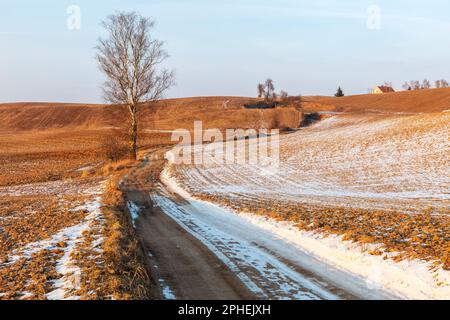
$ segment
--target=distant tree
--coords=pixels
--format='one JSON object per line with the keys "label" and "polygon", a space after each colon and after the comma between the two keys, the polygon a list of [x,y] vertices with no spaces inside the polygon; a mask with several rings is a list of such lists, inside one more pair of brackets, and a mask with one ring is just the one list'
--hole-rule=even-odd
{"label": "distant tree", "polygon": [[335,95],[335,97],[343,97],[345,95],[343,91],[340,86],[339,86]]}
{"label": "distant tree", "polygon": [[393,87],[392,82],[386,81],[385,80],[383,85],[386,87],[392,87],[392,85]]}
{"label": "distant tree", "polygon": [[287,92],[283,90],[281,90],[280,93],[280,98],[282,101],[286,101],[287,100],[289,96]]}
{"label": "distant tree", "polygon": [[412,81],[411,82],[411,86],[412,90],[420,90],[421,87],[420,82],[421,81],[414,80]]}
{"label": "distant tree", "polygon": [[268,100],[274,97],[275,89],[272,78],[271,80],[269,77],[265,82],[264,85],[264,97],[267,101]]}
{"label": "distant tree", "polygon": [[449,82],[447,80],[443,79],[441,79],[441,88],[445,88],[449,87]]}
{"label": "distant tree", "polygon": [[258,93],[258,98],[262,98],[264,94],[264,85],[260,83],[259,83],[257,87]]}
{"label": "distant tree", "polygon": [[406,90],[410,90],[411,88],[410,84],[407,82],[405,82],[402,86],[403,89]]}
{"label": "distant tree", "polygon": [[103,26],[106,30],[108,37],[99,39],[97,49],[97,59],[100,70],[104,72],[107,78],[103,88],[105,100],[115,104],[127,105],[130,123],[129,136],[130,140],[129,144],[130,158],[137,159],[137,108],[141,103],[160,99],[166,90],[174,84],[174,72],[160,67],[168,56],[167,52],[163,49],[163,43],[153,37],[152,30],[154,26],[154,21],[133,12],[129,13],[123,12],[110,16],[103,22]]}
{"label": "distant tree", "polygon": [[435,83],[435,87],[439,89],[440,87],[441,89],[441,80],[436,80]]}
{"label": "distant tree", "polygon": [[428,79],[424,79],[422,84],[422,88],[424,89],[428,89],[431,88],[431,83]]}

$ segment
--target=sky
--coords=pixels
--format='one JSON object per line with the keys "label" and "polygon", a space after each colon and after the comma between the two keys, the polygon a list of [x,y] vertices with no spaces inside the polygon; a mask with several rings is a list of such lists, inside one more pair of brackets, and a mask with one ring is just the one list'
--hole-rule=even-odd
{"label": "sky", "polygon": [[[256,85],[269,77],[273,79],[277,90],[284,90],[293,95],[333,95],[340,85],[346,94],[365,94],[369,88],[388,80],[399,90],[403,81],[450,78],[450,15],[450,2],[446,0],[398,0],[394,1],[338,0],[309,1],[295,0],[104,0],[39,0],[0,0],[0,102],[34,101],[103,103],[101,87],[105,79],[95,63],[95,48],[98,38],[105,35],[100,23],[110,14],[120,11],[136,11],[157,21],[153,36],[163,41],[170,56],[165,65],[176,72],[176,85],[167,92],[166,97],[230,95],[235,96],[256,96]],[[79,8],[79,20],[76,12],[69,9]]]}

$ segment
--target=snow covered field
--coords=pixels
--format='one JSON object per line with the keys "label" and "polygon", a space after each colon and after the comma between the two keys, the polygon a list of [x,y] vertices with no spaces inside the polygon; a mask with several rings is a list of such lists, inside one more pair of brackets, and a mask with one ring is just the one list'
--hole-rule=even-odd
{"label": "snow covered field", "polygon": [[[172,168],[174,175],[192,194],[206,194],[219,197],[242,198],[254,199],[258,197],[295,201],[303,203],[376,209],[389,209],[407,211],[432,208],[438,209],[448,209],[450,202],[450,170],[448,164],[450,160],[450,144],[449,140],[450,124],[450,114],[440,114],[405,116],[370,116],[342,115],[330,117],[310,128],[280,137],[280,168],[274,175],[264,174],[258,164],[231,164],[213,163],[205,165],[185,165]],[[235,155],[237,159],[246,156],[243,149]],[[222,152],[218,144],[213,152]],[[250,144],[258,143],[251,140]]]}
{"label": "snow covered field", "polygon": [[[94,254],[89,259],[98,259],[102,252],[103,238],[103,219],[101,211],[101,196],[105,188],[105,183],[97,181],[87,182],[58,181],[10,187],[4,190],[0,189],[0,195],[16,204],[16,208],[10,207],[4,207],[5,213],[17,211],[15,215],[7,215],[0,223],[0,244],[2,248],[0,263],[0,294],[9,298],[20,299],[40,299],[59,300],[68,299],[72,300],[81,298],[79,291],[81,289],[82,273],[80,249],[87,245]],[[40,198],[40,204],[34,208],[30,202]],[[45,197],[49,202],[48,206],[41,198]],[[15,237],[13,242],[7,237]],[[14,247],[9,244],[14,242]]]}
{"label": "snow covered field", "polygon": [[[448,270],[448,257],[450,237],[449,220],[450,191],[449,167],[449,114],[442,113],[422,115],[338,115],[330,117],[309,128],[280,137],[280,166],[278,171],[269,175],[256,164],[224,164],[220,161],[203,165],[168,165],[161,178],[170,188],[184,197],[197,209],[195,214],[184,213],[160,199],[154,200],[170,215],[207,243],[229,229],[227,224],[251,226],[250,235],[257,229],[263,232],[253,241],[244,242],[243,248],[255,250],[254,243],[268,243],[267,235],[277,239],[275,247],[270,248],[302,266],[316,267],[315,272],[321,275],[330,275],[339,282],[333,271],[344,272],[351,281],[341,287],[351,292],[370,297],[354,279],[362,279],[370,292],[393,297],[417,299],[450,299],[450,274]],[[305,226],[304,216],[296,217],[296,209],[306,211],[314,223]],[[238,150],[236,157],[246,157],[244,150]],[[301,296],[291,295],[291,298],[307,298],[308,294]],[[249,259],[253,255],[246,253],[241,259]],[[222,221],[224,230],[217,224],[215,220]],[[352,215],[345,215],[346,210],[352,210]],[[189,227],[192,223],[202,230]],[[318,298],[325,298],[313,290]],[[249,144],[258,142],[248,139]]]}

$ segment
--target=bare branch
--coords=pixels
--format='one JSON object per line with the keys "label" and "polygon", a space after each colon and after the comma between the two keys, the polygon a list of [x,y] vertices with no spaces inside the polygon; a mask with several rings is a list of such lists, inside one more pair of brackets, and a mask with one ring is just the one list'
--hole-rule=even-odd
{"label": "bare branch", "polygon": [[153,20],[143,17],[136,13],[121,13],[109,16],[102,24],[108,34],[107,38],[98,40],[97,51],[97,61],[100,69],[108,77],[103,86],[104,100],[116,104],[125,104],[128,108],[130,119],[130,156],[136,160],[137,148],[137,108],[140,103],[161,99],[163,95],[174,83],[174,72],[163,68],[162,64],[168,57],[168,53],[163,49],[164,43],[152,37],[151,32],[155,24]]}
{"label": "bare branch", "polygon": [[164,43],[152,37],[151,32],[155,24],[153,20],[141,16],[133,12],[131,13],[121,13],[109,16],[102,24],[108,33],[109,37],[105,39],[99,39],[97,47],[97,59],[99,67],[107,76],[107,80],[104,85],[104,98],[109,102],[133,105],[162,98],[163,94],[174,84],[174,73],[165,69],[161,69],[160,65],[169,57],[163,47]]}

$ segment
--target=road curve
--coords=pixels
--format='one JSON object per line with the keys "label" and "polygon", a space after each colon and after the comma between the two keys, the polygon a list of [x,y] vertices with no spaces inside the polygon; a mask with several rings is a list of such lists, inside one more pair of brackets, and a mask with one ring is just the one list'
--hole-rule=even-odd
{"label": "road curve", "polygon": [[[159,181],[162,161],[158,160],[158,170],[155,170],[155,161],[149,161],[142,166],[140,174],[130,179],[135,181],[142,180],[142,175],[147,176],[152,175],[152,184],[140,185],[127,191],[127,200],[139,209],[139,218],[136,222],[137,233],[148,255],[152,273],[159,283],[163,298],[184,299],[262,299],[328,300],[349,299],[388,299],[395,298],[390,294],[368,286],[364,280],[335,269],[307,255],[283,240],[242,219],[237,215],[209,204],[184,198]],[[148,168],[153,168],[149,173]]]}

